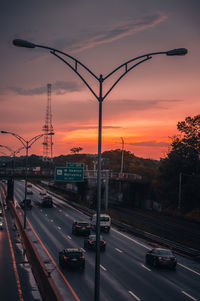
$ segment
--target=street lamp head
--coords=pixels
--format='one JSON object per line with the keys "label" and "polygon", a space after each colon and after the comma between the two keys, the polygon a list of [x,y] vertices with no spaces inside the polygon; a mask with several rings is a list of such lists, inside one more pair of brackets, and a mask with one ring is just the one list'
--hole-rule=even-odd
{"label": "street lamp head", "polygon": [[25,40],[18,39],[14,39],[16,40],[13,40],[13,45],[15,46],[29,48],[34,48],[37,46],[33,43]]}
{"label": "street lamp head", "polygon": [[174,49],[166,52],[166,55],[169,56],[182,55],[186,55],[188,52],[188,50],[184,48],[177,48],[179,49]]}

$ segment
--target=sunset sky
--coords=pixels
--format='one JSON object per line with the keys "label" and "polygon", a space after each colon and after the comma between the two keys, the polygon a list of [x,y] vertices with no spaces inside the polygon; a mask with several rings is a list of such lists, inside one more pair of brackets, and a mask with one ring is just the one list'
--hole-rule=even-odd
{"label": "sunset sky", "polygon": [[[200,0],[103,0],[99,1],[95,0],[1,0],[0,7],[0,31],[1,35],[0,46],[1,73],[0,90],[0,130],[10,131],[18,134],[27,140],[41,133],[45,120],[47,97],[47,84],[52,83],[52,92],[51,96],[52,104],[53,126],[55,133],[53,151],[54,156],[69,154],[72,147],[83,147],[82,153],[97,153],[98,123],[98,101],[70,68],[47,51],[37,48],[33,49],[19,48],[12,45],[12,39],[23,39],[58,49],[67,53],[79,60],[98,76],[101,74],[105,76],[124,62],[141,55],[153,52],[165,51],[176,48],[187,48],[189,53],[185,56],[174,56],[158,55],[138,66],[126,75],[103,102],[103,116],[102,151],[121,148],[121,136],[125,142],[125,149],[139,157],[157,159],[165,156],[169,146],[170,138],[177,133],[176,125],[186,117],[200,114]],[[15,150],[21,146],[20,142],[10,135],[0,134],[0,144],[8,146]],[[30,154],[43,155],[42,139],[34,144],[30,150]],[[84,73],[85,77],[98,94],[98,84]],[[104,81],[104,93],[110,88],[113,80]]]}

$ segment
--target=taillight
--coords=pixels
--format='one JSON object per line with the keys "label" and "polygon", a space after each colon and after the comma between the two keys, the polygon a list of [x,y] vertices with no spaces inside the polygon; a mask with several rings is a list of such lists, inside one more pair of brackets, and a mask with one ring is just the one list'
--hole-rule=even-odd
{"label": "taillight", "polygon": [[158,257],[159,261],[160,260],[164,259],[162,257]]}
{"label": "taillight", "polygon": [[91,244],[94,242],[91,240],[88,242]]}
{"label": "taillight", "polygon": [[64,256],[64,260],[67,260],[69,257]]}
{"label": "taillight", "polygon": [[176,257],[174,257],[173,260],[176,260]]}
{"label": "taillight", "polygon": [[106,243],[106,241],[103,241],[104,246]]}
{"label": "taillight", "polygon": [[81,256],[81,259],[85,259],[85,257],[83,256]]}
{"label": "taillight", "polygon": [[91,228],[91,226],[86,226],[86,228]]}
{"label": "taillight", "polygon": [[76,228],[81,228],[81,226],[77,225],[76,224]]}

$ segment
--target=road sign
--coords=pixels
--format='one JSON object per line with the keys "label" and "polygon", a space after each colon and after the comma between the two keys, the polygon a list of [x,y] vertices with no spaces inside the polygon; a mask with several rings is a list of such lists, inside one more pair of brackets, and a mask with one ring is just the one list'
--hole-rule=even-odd
{"label": "road sign", "polygon": [[55,181],[59,181],[74,182],[82,182],[84,178],[84,165],[76,164],[72,163],[74,164],[67,164],[67,167],[56,167],[55,170]]}

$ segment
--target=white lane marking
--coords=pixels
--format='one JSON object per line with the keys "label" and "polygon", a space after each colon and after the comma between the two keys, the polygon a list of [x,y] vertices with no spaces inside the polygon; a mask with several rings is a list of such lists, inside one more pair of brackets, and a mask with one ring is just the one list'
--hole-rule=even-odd
{"label": "white lane marking", "polygon": [[44,215],[47,216],[47,214]]}
{"label": "white lane marking", "polygon": [[61,208],[60,210],[59,208],[59,212],[62,212]]}
{"label": "white lane marking", "polygon": [[104,269],[102,270],[107,271],[107,269],[101,265],[100,264],[101,269]]}
{"label": "white lane marking", "polygon": [[148,268],[143,264],[141,264],[142,267],[149,271],[150,271],[152,270]]}
{"label": "white lane marking", "polygon": [[62,227],[58,226],[58,229],[61,230],[61,228]]}
{"label": "white lane marking", "polygon": [[44,210],[40,209],[41,212]]}
{"label": "white lane marking", "polygon": [[66,238],[71,240],[71,237],[68,235]]}
{"label": "white lane marking", "polygon": [[198,275],[199,277],[200,275],[200,273],[182,264],[178,263],[177,264],[190,271]]}
{"label": "white lane marking", "polygon": [[87,251],[83,248],[80,249],[84,252],[85,252]]}
{"label": "white lane marking", "polygon": [[132,238],[131,238],[128,236],[112,228],[113,231],[116,232],[122,236],[130,240],[143,247],[149,250],[153,248],[151,248],[139,242]]}
{"label": "white lane marking", "polygon": [[[116,232],[122,236],[130,240],[143,247],[150,250],[151,249],[153,248],[143,245],[145,244],[140,243],[137,241],[118,231],[112,228],[112,231]],[[178,263],[177,264],[190,271],[200,276],[200,273],[182,264]]]}
{"label": "white lane marking", "polygon": [[142,300],[131,291],[129,291],[129,294],[133,296],[137,301],[138,301]]}
{"label": "white lane marking", "polygon": [[53,222],[53,219],[51,219],[51,222]]}
{"label": "white lane marking", "polygon": [[194,301],[197,301],[197,299],[193,297],[184,291],[180,291]]}
{"label": "white lane marking", "polygon": [[117,248],[114,249],[120,253],[124,252],[123,251]]}

